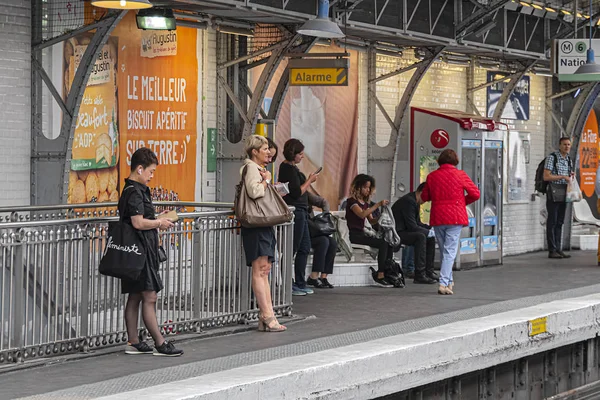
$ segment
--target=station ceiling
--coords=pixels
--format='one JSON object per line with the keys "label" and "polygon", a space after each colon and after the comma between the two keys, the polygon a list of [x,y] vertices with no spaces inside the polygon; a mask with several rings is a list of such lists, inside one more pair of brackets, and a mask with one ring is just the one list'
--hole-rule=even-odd
{"label": "station ceiling", "polygon": [[[550,43],[553,38],[569,37],[573,22],[559,12],[559,17],[549,21],[519,12],[504,12],[505,7],[511,3],[519,5],[520,1],[502,0],[461,0],[462,22],[478,12],[490,10],[484,18],[469,21],[466,35],[456,37],[457,26],[460,22],[455,21],[456,11],[455,0],[391,0],[387,1],[363,0],[330,0],[333,17],[339,17],[338,22],[349,38],[360,41],[385,43],[400,47],[411,47],[445,45],[447,51],[499,59],[516,60],[527,58],[548,61],[550,57]],[[292,32],[294,27],[316,16],[317,0],[151,0],[155,6],[172,8],[210,18],[259,24],[276,24],[288,26]],[[563,9],[573,11],[574,0],[550,0],[534,3],[559,10]],[[583,15],[589,14],[589,1],[578,0],[578,8]],[[600,17],[600,0],[593,0],[594,24]],[[477,34],[491,19],[495,26],[487,32]],[[579,19],[580,37],[584,35],[582,28],[589,20]]]}

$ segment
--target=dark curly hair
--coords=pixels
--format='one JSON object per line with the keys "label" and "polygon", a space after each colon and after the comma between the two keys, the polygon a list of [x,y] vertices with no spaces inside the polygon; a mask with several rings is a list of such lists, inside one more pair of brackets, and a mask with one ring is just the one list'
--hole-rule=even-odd
{"label": "dark curly hair", "polygon": [[[350,192],[350,196],[358,200],[369,201],[372,193],[374,192],[375,186],[375,180],[372,176],[365,174],[358,174],[353,180],[351,186]],[[361,193],[361,189],[370,181],[370,193],[368,198],[364,198]]]}

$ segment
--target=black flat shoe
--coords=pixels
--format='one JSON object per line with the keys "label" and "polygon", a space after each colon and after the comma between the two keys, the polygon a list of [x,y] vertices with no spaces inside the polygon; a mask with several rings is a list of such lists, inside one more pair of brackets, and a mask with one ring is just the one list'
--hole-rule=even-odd
{"label": "black flat shoe", "polygon": [[418,284],[433,284],[437,283],[437,281],[428,277],[421,277],[419,278],[415,278],[413,281],[413,283]]}
{"label": "black flat shoe", "polygon": [[550,252],[548,256],[548,258],[555,259],[562,259],[563,257],[557,252]]}
{"label": "black flat shoe", "polygon": [[322,282],[318,279],[314,279],[309,277],[306,281],[306,284],[315,288],[323,288],[323,286]]}
{"label": "black flat shoe", "polygon": [[563,258],[571,258],[571,255],[565,253],[561,251],[557,253]]}
{"label": "black flat shoe", "polygon": [[323,288],[327,288],[331,289],[334,288],[334,285],[331,284],[327,279],[328,278],[320,278],[320,282],[321,282]]}

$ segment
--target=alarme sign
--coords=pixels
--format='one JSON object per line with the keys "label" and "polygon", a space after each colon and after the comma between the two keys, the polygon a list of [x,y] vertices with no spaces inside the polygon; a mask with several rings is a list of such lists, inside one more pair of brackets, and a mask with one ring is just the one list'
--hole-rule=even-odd
{"label": "alarme sign", "polygon": [[[584,82],[585,81],[600,81],[599,75],[587,74],[574,74],[580,66],[586,63],[587,51],[589,47],[589,39],[565,39],[563,40],[555,40],[552,55],[552,61],[553,71],[557,76],[560,81]],[[596,63],[600,64],[600,39],[592,39],[592,49],[594,50]]]}

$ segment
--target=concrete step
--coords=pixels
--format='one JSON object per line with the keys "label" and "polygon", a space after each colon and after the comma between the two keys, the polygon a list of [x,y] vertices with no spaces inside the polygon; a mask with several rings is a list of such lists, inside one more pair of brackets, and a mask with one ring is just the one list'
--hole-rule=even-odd
{"label": "concrete step", "polygon": [[585,250],[589,250],[598,251],[598,234],[575,234],[571,236],[571,244],[572,248],[576,249]]}

